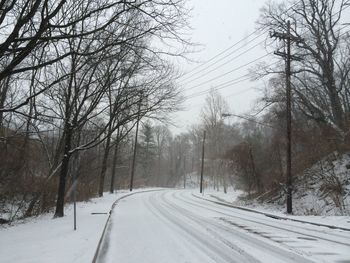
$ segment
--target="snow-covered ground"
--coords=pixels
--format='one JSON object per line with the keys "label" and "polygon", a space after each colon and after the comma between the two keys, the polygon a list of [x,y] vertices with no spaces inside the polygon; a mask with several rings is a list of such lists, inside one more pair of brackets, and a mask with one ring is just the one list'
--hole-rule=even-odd
{"label": "snow-covered ground", "polygon": [[[350,216],[350,153],[340,154],[335,152],[323,158],[307,169],[301,175],[293,177],[293,214],[301,217],[305,216],[310,220],[337,221],[341,224],[346,223],[346,216]],[[230,188],[227,194],[223,194],[221,185],[221,191],[213,191],[212,182],[208,181],[209,177],[205,177],[205,185],[208,185],[204,191],[204,195],[208,198],[225,201],[235,205],[247,207],[264,212],[268,212],[281,215],[285,214],[285,194],[282,190],[276,193],[268,192],[262,194],[259,198],[255,199],[244,198],[248,193]],[[198,188],[199,182],[199,175],[196,173],[187,174],[186,185],[190,188]],[[184,183],[180,181],[177,186],[182,187]]]}
{"label": "snow-covered ground", "polygon": [[98,259],[98,263],[121,262],[133,263],[146,262],[154,263],[159,262],[175,263],[188,262],[195,263],[211,262],[215,263],[226,262],[299,262],[348,262],[350,258],[350,231],[344,231],[284,220],[279,220],[262,215],[219,205],[199,198],[194,195],[192,190],[166,190],[159,192],[152,192],[139,194],[123,199],[113,211],[107,233]]}
{"label": "snow-covered ground", "polygon": [[[293,180],[293,214],[301,216],[350,216],[350,154],[339,154],[335,152],[317,162],[308,169],[306,169],[302,175],[295,176]],[[264,202],[254,200],[239,200],[235,201],[235,205],[248,206],[257,209],[261,209],[273,211],[278,211],[282,214],[285,210],[285,195],[282,191],[273,196],[264,198]]]}
{"label": "snow-covered ground", "polygon": [[[350,231],[346,231],[285,220],[278,220],[270,217],[217,204],[204,199],[232,203],[240,193],[229,189],[228,194],[205,189],[205,195],[200,195],[197,189],[186,190],[158,189],[159,191],[148,191],[156,189],[138,189],[136,194],[122,199],[118,198],[128,195],[128,190],[113,195],[106,193],[104,197],[85,202],[78,203],[78,230],[73,232],[73,210],[71,205],[67,205],[65,218],[53,219],[51,213],[10,226],[0,228],[0,262],[51,262],[91,262],[102,234],[111,207],[115,200],[119,200],[111,215],[97,260],[100,263],[120,262],[131,263],[173,263],[192,262],[190,263],[251,262],[350,262]],[[350,217],[323,217],[305,217],[305,220],[349,227]]]}
{"label": "snow-covered ground", "polygon": [[[0,262],[27,263],[31,262],[36,263],[60,263],[73,262],[82,263],[91,262],[93,258],[112,205],[117,199],[128,194],[128,191],[120,191],[116,194],[105,193],[103,198],[95,198],[88,202],[77,202],[77,230],[73,232],[73,205],[67,205],[65,209],[65,217],[52,219],[54,214],[50,213],[34,218],[30,218],[22,222],[18,222],[12,226],[0,226]],[[143,191],[142,188],[133,192]]]}
{"label": "snow-covered ground", "polygon": [[263,213],[274,215],[284,218],[289,218],[295,220],[300,220],[308,222],[333,226],[346,228],[350,229],[350,216],[316,216],[310,215],[306,216],[294,215],[287,215],[285,212],[287,207],[283,206],[275,206],[270,204],[266,204],[259,202],[254,201],[244,202],[239,201],[239,196],[243,193],[240,191],[236,191],[231,189],[227,194],[220,192],[212,190],[206,190],[202,195],[197,192],[192,193],[196,196],[206,199],[219,202],[226,203],[239,207],[246,208]]}

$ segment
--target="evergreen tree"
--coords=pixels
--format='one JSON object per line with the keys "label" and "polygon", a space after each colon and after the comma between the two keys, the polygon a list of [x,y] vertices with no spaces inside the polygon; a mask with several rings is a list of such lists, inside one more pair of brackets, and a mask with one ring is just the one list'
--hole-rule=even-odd
{"label": "evergreen tree", "polygon": [[144,179],[146,183],[150,181],[152,177],[155,173],[154,169],[156,158],[156,146],[154,136],[154,129],[151,123],[152,122],[146,121],[142,126],[140,136],[140,159],[141,167],[142,169],[141,174]]}

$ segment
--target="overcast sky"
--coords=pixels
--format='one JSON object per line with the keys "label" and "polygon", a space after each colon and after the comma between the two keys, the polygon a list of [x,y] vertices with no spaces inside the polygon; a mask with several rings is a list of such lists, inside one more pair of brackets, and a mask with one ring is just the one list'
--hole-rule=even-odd
{"label": "overcast sky", "polygon": [[[193,28],[192,37],[193,42],[202,44],[201,51],[190,56],[197,61],[205,62],[234,44],[248,36],[257,29],[256,21],[259,16],[259,10],[264,4],[265,0],[220,0],[216,1],[210,0],[188,0],[193,7],[192,18],[189,22]],[[243,43],[231,49],[223,55],[193,71],[191,71],[202,63],[195,63],[181,62],[179,66],[182,70],[191,72],[178,81],[186,96],[210,89],[226,82],[240,78],[249,72],[248,70],[252,65],[244,67],[238,70],[235,69],[260,57],[267,53],[260,42],[267,38],[267,33],[250,42],[259,35],[256,34],[251,36]],[[243,114],[249,112],[257,98],[261,95],[260,89],[262,88],[262,84],[248,81],[244,81],[219,90],[220,93],[226,98],[232,112],[238,114]],[[192,124],[199,122],[201,108],[204,103],[207,93],[201,96],[196,96],[187,100],[184,105],[186,110],[173,115],[173,120],[180,128],[171,130],[177,133],[183,131]],[[245,55],[237,56],[246,51]],[[224,74],[225,76],[219,77]]]}

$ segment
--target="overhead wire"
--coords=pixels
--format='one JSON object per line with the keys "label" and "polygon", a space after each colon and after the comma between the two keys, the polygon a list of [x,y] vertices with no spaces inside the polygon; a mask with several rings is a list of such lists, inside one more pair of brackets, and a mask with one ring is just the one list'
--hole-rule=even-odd
{"label": "overhead wire", "polygon": [[[258,31],[266,29],[269,26],[265,26],[264,28],[256,30],[244,38],[235,43],[231,46],[213,57],[207,61],[199,65],[190,71],[182,75],[180,78],[189,74],[192,73],[191,75],[182,80],[183,81],[187,80],[196,75],[217,64],[223,60],[222,58],[215,62],[210,64],[203,69],[195,73],[194,72],[198,69],[219,57],[224,54],[230,50],[234,47],[246,40],[251,36],[258,32]],[[191,94],[185,97],[185,100],[189,100],[189,99],[204,95],[212,90],[218,90],[238,84],[242,82],[250,79],[249,74],[245,74],[245,75],[223,83],[210,88],[206,90]],[[209,80],[201,83],[197,85],[186,89],[187,90],[193,89],[208,83],[219,78],[235,71],[254,62],[263,58],[272,53],[270,52],[261,57],[230,71]],[[257,45],[263,43],[261,42],[256,45],[245,51],[241,54],[229,60],[194,79],[191,80],[184,84],[188,84],[202,77],[231,62],[240,56],[246,53],[256,47]],[[254,88],[249,88],[234,93],[229,95],[230,97],[239,94],[249,91]],[[225,58],[235,53],[243,47],[241,47],[230,52]],[[296,3],[284,11],[285,14],[287,12],[299,3]],[[266,32],[266,31],[248,42],[249,43],[254,41]],[[350,24],[346,24],[345,26],[337,31],[339,32],[350,25]],[[341,10],[335,14],[333,16],[338,14],[350,6],[346,6],[343,10]],[[346,31],[339,35],[340,37],[350,32]],[[270,64],[270,66],[279,62],[280,61]]]}
{"label": "overhead wire", "polygon": [[[257,61],[271,54],[271,52],[270,52],[261,57],[247,63],[227,72],[215,77],[200,83],[194,86],[185,89],[185,90],[189,90],[194,89],[208,83],[223,77],[236,71]],[[226,65],[242,55],[247,53],[252,50],[260,44],[264,42],[262,41],[248,49],[240,53],[240,54],[233,58],[216,67],[208,72],[205,73],[187,82],[185,85],[190,83],[201,78],[202,77],[220,68],[225,65]],[[202,66],[210,61],[214,60],[217,57],[231,49],[239,43],[240,43],[248,38],[246,37],[237,42],[233,45],[227,49],[226,49],[206,62],[198,66]],[[193,76],[207,69],[221,61],[223,60],[221,59],[217,61],[216,61],[200,71],[193,74],[191,75]],[[261,34],[250,41],[248,42],[250,43],[265,33],[266,33],[266,30],[261,33]],[[244,46],[237,49],[228,54],[232,54],[243,48]],[[292,7],[296,5],[295,3],[294,5],[288,8],[285,12],[288,12]],[[259,29],[262,30],[267,28],[267,26],[262,29]],[[257,30],[253,32],[258,32],[259,30]],[[252,34],[248,35],[251,36]]]}
{"label": "overhead wire", "polygon": [[[223,67],[224,66],[228,64],[238,58],[252,50],[262,44],[265,40],[258,43],[246,50],[242,52],[236,56],[214,68],[209,71],[205,72],[197,77],[187,82],[182,84],[183,85],[187,85],[192,82],[197,80],[204,76],[205,76],[210,73],[211,73],[216,70]],[[219,60],[218,62],[220,62]]]}
{"label": "overhead wire", "polygon": [[[235,43],[219,53],[215,55],[208,60],[202,63],[191,70],[183,74],[180,78],[181,80],[181,78],[190,74],[191,75],[182,80],[183,81],[184,81],[190,78],[194,75],[198,74],[198,72],[196,73],[192,73],[194,72],[201,68],[203,66],[211,62],[222,55],[226,53],[236,46],[250,38],[253,35],[260,31],[264,31],[269,27],[267,26],[262,27],[264,28],[257,29],[253,32],[252,33],[236,42]],[[284,11],[283,13],[286,13],[299,3],[295,3]],[[204,69],[201,70],[201,71],[206,69],[213,65],[214,65],[218,62],[216,62],[208,66]],[[259,37],[260,35],[257,37],[250,41],[253,41]],[[231,52],[230,54],[233,53],[235,52]],[[261,36],[263,34],[262,32]]]}
{"label": "overhead wire", "polygon": [[211,90],[216,91],[242,82],[248,80],[252,78],[247,74],[242,76],[229,81],[212,87],[208,89],[194,93],[191,94],[185,97],[186,100],[189,99],[199,96],[204,95],[211,91]]}
{"label": "overhead wire", "polygon": [[[189,74],[193,72],[210,62],[214,60],[218,57],[230,50],[239,44],[247,39],[251,36],[257,33],[260,30],[256,30],[250,34],[242,39],[236,42],[232,45],[219,53],[208,60],[197,66],[193,69],[183,74],[180,78]],[[189,78],[193,75],[196,75],[194,74],[193,74],[188,77],[183,80],[185,80]]]}
{"label": "overhead wire", "polygon": [[228,74],[232,74],[231,73],[239,70],[260,60],[266,57],[271,54],[273,53],[271,52],[269,52],[264,55],[257,58],[244,64],[237,67],[229,71],[215,77],[200,83],[196,85],[189,88],[186,88],[187,91],[196,88],[213,81],[228,75]]}
{"label": "overhead wire", "polygon": [[[239,77],[220,84],[212,87],[203,91],[201,91],[185,96],[185,100],[193,98],[204,95],[212,90],[218,90],[235,85],[242,82],[250,79],[249,74],[244,75]],[[213,78],[203,82],[199,84],[185,89],[190,90],[202,86],[229,74],[260,60],[269,55],[273,53],[270,52],[262,56],[238,67]],[[194,79],[190,80],[187,84],[192,82],[202,77],[231,62],[236,58],[250,51],[257,46],[263,42],[259,42],[259,43],[246,50],[235,57],[227,61],[206,73]],[[206,62],[200,65],[191,71],[204,65],[230,50],[235,46],[236,46],[243,41],[247,39],[252,35],[260,30],[253,31],[253,33],[237,42],[233,45],[218,54],[210,59]],[[194,76],[203,71],[207,69],[221,61],[222,59],[209,65],[200,71],[191,75]],[[265,30],[264,32],[248,42],[250,43],[258,38],[263,34],[267,32]],[[228,54],[233,54],[242,48],[238,48]],[[287,12],[294,7],[297,3],[284,11]],[[337,31],[339,32],[350,25],[348,24]],[[348,31],[341,34],[340,36],[345,35]],[[275,62],[271,65],[276,64]],[[240,93],[244,91],[238,92]],[[190,77],[186,78],[189,79]]]}
{"label": "overhead wire", "polygon": [[[265,41],[262,41],[257,44],[250,49],[234,57],[220,65],[209,71],[205,71],[208,69],[217,64],[223,60],[226,59],[232,55],[236,53],[243,48],[247,47],[246,46],[254,41],[259,38],[267,32],[263,30],[263,32],[243,45],[236,49],[235,49],[225,56],[225,58],[218,60],[213,63],[210,64],[204,68],[188,77],[180,81],[180,83],[184,82],[186,82],[182,84],[185,85],[198,79],[206,74],[210,73],[223,66],[233,61],[242,55],[246,53],[252,49],[263,43]],[[200,76],[195,78],[196,79],[192,79],[192,77],[198,75],[198,74],[202,74]],[[243,38],[241,41],[244,40]],[[204,74],[202,73],[205,72]]]}
{"label": "overhead wire", "polygon": [[[213,90],[214,91],[220,90],[240,83],[251,79],[251,75],[248,73],[239,77],[228,81],[221,84],[217,85],[205,90],[190,94],[190,95],[184,97],[185,100],[191,99],[196,97],[204,95]],[[273,63],[268,65],[268,66],[272,66],[280,62],[278,61],[277,61]],[[236,94],[232,94],[228,96],[238,95]],[[252,88],[250,88],[246,90],[250,90]],[[242,92],[241,90],[240,94]]]}

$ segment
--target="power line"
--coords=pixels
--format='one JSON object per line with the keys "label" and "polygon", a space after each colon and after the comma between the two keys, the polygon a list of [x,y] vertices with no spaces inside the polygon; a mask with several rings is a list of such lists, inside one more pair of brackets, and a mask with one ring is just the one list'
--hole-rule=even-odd
{"label": "power line", "polygon": [[[218,90],[229,87],[250,79],[249,74],[245,74],[245,75],[223,83],[202,91],[195,93],[189,95],[185,97],[185,100],[191,99],[196,97],[201,96],[213,90]],[[203,82],[195,86],[185,89],[190,90],[199,87],[208,83],[212,81],[220,78],[240,69],[257,61],[271,54],[272,52],[265,54],[265,55],[245,64],[238,67],[225,73]],[[191,75],[195,75],[212,66],[223,60],[218,60],[218,61],[210,65],[198,72]],[[223,65],[225,65],[235,59],[234,58],[230,60],[206,73],[207,74],[215,70]],[[256,46],[256,45],[235,57],[235,58],[240,56],[245,53],[246,53]],[[339,32],[350,25],[346,23],[346,25],[338,30]],[[199,65],[199,67],[214,59],[213,57],[205,63]],[[216,56],[217,57],[226,51],[230,49],[230,47]],[[295,6],[295,4],[287,9],[286,12]],[[341,34],[340,37],[349,32],[348,31]],[[239,92],[240,93],[250,90],[252,88]],[[251,42],[261,36],[260,34],[259,36],[250,41]],[[199,78],[199,77],[188,82],[189,83]],[[233,51],[229,54],[232,54],[236,51]],[[270,64],[269,66],[276,64],[277,63]],[[253,34],[250,34],[246,39]],[[243,38],[239,43],[244,40]],[[263,42],[257,43],[259,44]],[[257,32],[258,30],[254,31]],[[241,48],[237,49],[238,50]]]}
{"label": "power line", "polygon": [[[269,26],[267,25],[262,28],[256,30],[247,36],[236,42],[232,45],[219,53],[216,55],[215,55],[208,60],[197,66],[191,70],[185,73],[181,76],[179,77],[181,78],[190,74],[191,75],[185,78],[184,80],[188,79],[194,75],[198,74],[196,73],[192,74],[191,73],[195,72],[198,69],[219,57],[227,52],[244,41],[248,39],[253,35],[260,31],[262,31],[268,28]],[[296,3],[294,4],[282,12],[282,14],[285,14],[298,4],[299,3]]]}
{"label": "power line", "polygon": [[[350,24],[346,24],[344,27],[340,28],[338,32],[340,33],[340,31],[350,26]],[[341,37],[346,34],[349,33],[350,33],[350,31],[346,31],[342,33],[338,36]]]}
{"label": "power line", "polygon": [[[185,100],[191,99],[198,96],[204,95],[212,90],[216,91],[222,89],[229,87],[250,79],[251,78],[248,73],[245,75],[230,81],[226,83],[224,83],[220,85],[212,87],[206,90],[191,94],[189,96],[185,97]],[[224,84],[226,85],[223,85]]]}
{"label": "power line", "polygon": [[[197,77],[188,81],[182,85],[186,85],[193,82],[194,81],[199,79],[204,76],[205,76],[210,73],[211,73],[216,70],[223,67],[224,66],[238,58],[252,50],[264,42],[265,40],[260,42],[246,50],[242,52],[236,56],[214,68],[209,71],[205,72]],[[220,62],[220,59],[219,61],[216,62]],[[203,71],[198,72],[199,73]]]}
{"label": "power line", "polygon": [[[249,73],[246,74],[239,77],[228,81],[212,87],[208,89],[191,94],[187,96],[185,96],[185,100],[191,99],[197,97],[197,96],[201,96],[211,91],[212,90],[216,91],[222,89],[223,89],[242,82],[251,79],[251,77]],[[268,65],[268,66],[272,66],[280,62],[278,61],[277,61],[273,63]],[[236,94],[232,94],[228,96],[232,96]],[[246,90],[250,90],[252,88],[250,88]]]}
{"label": "power line", "polygon": [[[239,44],[247,39],[251,36],[258,32],[260,30],[255,30],[255,31],[244,38],[240,40],[235,43],[218,54],[214,56],[205,62],[204,62],[188,72],[183,74],[180,78],[189,74],[195,71],[199,68],[200,68],[208,63],[212,61],[223,54],[230,50]],[[185,80],[195,74],[191,74],[190,76],[184,79]]]}
{"label": "power line", "polygon": [[243,119],[247,121],[251,122],[264,126],[274,129],[278,129],[277,127],[270,125],[266,123],[263,123],[259,121],[255,120],[250,116],[244,116],[236,114],[230,113],[224,113],[221,115],[223,118],[232,116],[235,117]]}
{"label": "power line", "polygon": [[[228,48],[213,57],[207,61],[197,66],[197,67],[181,76],[180,78],[191,73],[195,71],[206,64],[214,60],[218,57],[230,50],[242,42],[248,39],[257,32],[262,31],[259,35],[251,40],[246,44],[248,44],[252,42],[262,36],[266,31],[266,30],[269,26],[267,24],[266,26],[260,29],[255,30],[255,31],[244,38],[240,40]],[[225,58],[221,59],[220,59],[213,63],[207,66],[199,71],[194,73],[182,80],[181,81],[181,82],[185,81],[198,74],[215,65],[224,59]],[[185,85],[196,80],[205,75],[231,62],[236,58],[240,56],[240,55],[230,60],[206,73],[201,75],[201,76],[189,81],[184,84]],[[244,46],[237,48],[224,57],[226,58],[237,52],[239,50],[243,48]],[[298,4],[298,2],[297,2],[283,12],[281,14],[285,14]],[[348,8],[350,6],[346,6],[346,7],[336,13],[332,15],[332,17],[338,14]],[[262,42],[259,43],[263,43],[263,40]],[[255,47],[258,45],[254,46]]]}
{"label": "power line", "polygon": [[[243,90],[242,90],[232,93],[231,93],[227,96],[224,97],[226,98],[242,94],[247,92],[253,89],[253,87],[249,87],[251,88],[247,88]],[[195,108],[204,105],[201,103],[197,103],[199,104],[191,105],[191,108]],[[195,97],[198,97],[206,94],[208,92],[201,94],[200,94]],[[234,83],[233,84],[234,86]]]}
{"label": "power line", "polygon": [[269,55],[273,53],[271,52],[268,53],[251,61],[233,69],[229,71],[215,77],[203,82],[199,84],[186,89],[187,90],[191,90],[213,81],[223,77],[231,73],[241,69],[264,58]]}
{"label": "power line", "polygon": [[224,97],[227,98],[242,94],[247,92],[255,88],[251,87],[249,88],[247,88],[243,90],[228,94],[228,95]]}
{"label": "power line", "polygon": [[248,45],[254,41],[259,38],[267,32],[265,31],[263,31],[263,32],[248,42],[238,48],[227,54],[225,58],[218,60],[213,63],[210,64],[204,68],[188,77],[182,80],[181,82],[183,82],[187,80],[190,80],[187,82],[183,84],[185,85],[205,75],[206,74],[210,73],[215,70],[233,61],[237,58],[246,53],[260,44],[264,42],[264,41],[259,42],[259,43],[248,50],[236,56],[223,64],[222,64],[207,72],[194,79],[190,79],[194,76],[201,73],[215,65],[222,61],[222,60],[227,58]]}

